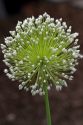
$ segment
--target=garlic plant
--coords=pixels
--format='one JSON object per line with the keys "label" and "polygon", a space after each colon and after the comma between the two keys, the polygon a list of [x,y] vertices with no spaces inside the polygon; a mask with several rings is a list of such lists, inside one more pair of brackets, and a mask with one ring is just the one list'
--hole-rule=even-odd
{"label": "garlic plant", "polygon": [[42,14],[44,15],[40,15],[36,20],[34,16],[33,15],[32,18],[26,18],[23,22],[18,21],[15,31],[10,31],[10,36],[5,38],[5,44],[1,44],[1,48],[4,55],[4,59],[3,61],[8,67],[9,68],[3,70],[6,74],[12,81],[17,80],[20,82],[19,89],[25,89],[26,91],[31,90],[32,95],[38,94],[40,95],[44,95],[45,99],[46,112],[47,116],[48,125],[51,125],[51,119],[49,103],[48,96],[48,90],[50,90],[51,86],[54,84],[57,90],[61,90],[63,86],[67,86],[66,80],[72,80],[73,78],[73,74],[76,70],[75,66],[78,65],[78,60],[79,58],[83,58],[83,55],[80,54],[80,45],[78,45],[78,33],[71,33],[72,26],[67,27],[66,22],[62,22],[62,18],[60,19],[54,20],[54,18],[52,18],[46,13]]}

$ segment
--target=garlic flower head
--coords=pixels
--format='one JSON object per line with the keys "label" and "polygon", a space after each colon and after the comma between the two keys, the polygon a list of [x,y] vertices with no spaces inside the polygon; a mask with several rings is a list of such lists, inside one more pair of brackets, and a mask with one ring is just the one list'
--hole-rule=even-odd
{"label": "garlic flower head", "polygon": [[4,71],[8,77],[12,80],[17,80],[20,82],[19,89],[25,89],[26,91],[31,90],[32,95],[34,95],[38,93],[41,95],[45,94],[44,90],[43,88],[45,84],[47,85],[47,89],[50,90],[51,86],[54,84],[57,90],[61,90],[62,86],[67,86],[66,79],[72,80],[73,78],[72,74],[76,71],[75,65],[78,65],[78,59],[83,57],[79,52],[80,52],[78,42],[78,38],[77,40],[78,33],[71,33],[72,26],[67,27],[66,22],[62,22],[62,18],[60,19],[54,20],[54,18],[52,18],[46,13],[44,13],[44,14],[35,19],[34,17],[25,19],[23,22],[18,21],[15,31],[10,31],[11,36],[5,38],[5,44],[1,44],[1,48],[4,55],[4,62],[8,67],[8,69],[4,69]]}

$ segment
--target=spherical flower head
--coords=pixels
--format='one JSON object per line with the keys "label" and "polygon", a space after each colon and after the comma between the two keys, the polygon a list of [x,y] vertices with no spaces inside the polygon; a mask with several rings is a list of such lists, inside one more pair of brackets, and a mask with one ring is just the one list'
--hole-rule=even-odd
{"label": "spherical flower head", "polygon": [[71,33],[71,26],[67,27],[66,22],[62,22],[62,19],[53,20],[55,18],[51,18],[47,13],[42,14],[44,15],[40,15],[36,20],[34,17],[25,19],[23,22],[18,21],[15,31],[10,31],[11,36],[5,38],[5,45],[1,44],[2,51],[4,54],[4,62],[8,67],[9,68],[4,70],[4,71],[9,78],[13,80],[19,80],[19,82],[21,82],[19,86],[19,90],[24,88],[27,92],[30,88],[32,95],[34,95],[38,93],[41,95],[45,94],[44,89],[44,85],[46,85],[48,90],[50,90],[51,85],[55,85],[57,90],[61,90],[62,86],[67,86],[66,79],[72,80],[73,78],[72,74],[76,71],[75,65],[78,65],[78,59],[83,57],[79,52],[80,52],[78,42],[78,38],[77,40],[78,33]]}

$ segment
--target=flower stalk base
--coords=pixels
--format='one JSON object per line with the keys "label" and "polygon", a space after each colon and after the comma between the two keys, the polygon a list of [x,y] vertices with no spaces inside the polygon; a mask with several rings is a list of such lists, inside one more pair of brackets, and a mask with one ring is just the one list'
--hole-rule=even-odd
{"label": "flower stalk base", "polygon": [[48,86],[44,85],[44,89],[45,93],[44,98],[46,110],[47,120],[48,125],[53,125],[51,123],[51,119],[50,108],[49,103],[48,92],[47,87]]}

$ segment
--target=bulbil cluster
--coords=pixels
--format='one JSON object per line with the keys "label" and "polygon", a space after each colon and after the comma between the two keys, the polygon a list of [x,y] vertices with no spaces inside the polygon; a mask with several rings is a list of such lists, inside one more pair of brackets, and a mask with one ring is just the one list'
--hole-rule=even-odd
{"label": "bulbil cluster", "polygon": [[78,42],[78,38],[77,40],[78,33],[71,33],[72,26],[67,27],[66,22],[62,22],[62,18],[60,19],[54,20],[54,18],[52,18],[46,13],[44,13],[44,14],[35,19],[34,17],[25,19],[23,22],[19,21],[18,22],[15,31],[10,31],[11,36],[5,38],[5,44],[1,44],[1,48],[4,55],[4,59],[3,61],[8,67],[8,69],[4,69],[4,71],[9,78],[13,81],[18,79],[20,83],[19,88],[20,90],[24,88],[26,91],[31,90],[32,95],[34,95],[38,93],[41,95],[45,94],[44,89],[44,84],[45,86],[46,84],[48,91],[53,84],[55,85],[57,90],[61,90],[62,86],[67,86],[66,79],[72,80],[73,78],[72,74],[76,71],[76,70],[75,66],[78,65],[78,59],[83,57],[79,52],[80,52]]}

